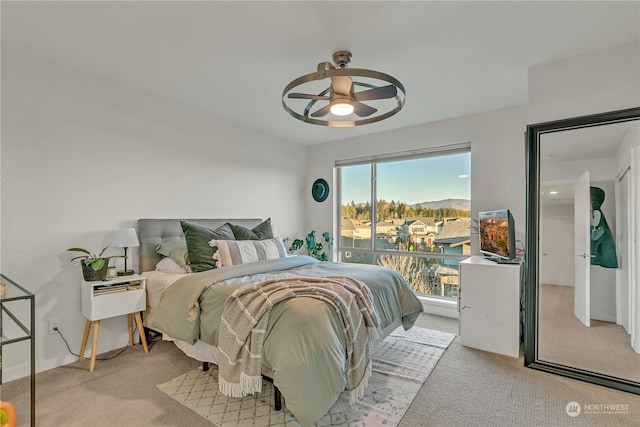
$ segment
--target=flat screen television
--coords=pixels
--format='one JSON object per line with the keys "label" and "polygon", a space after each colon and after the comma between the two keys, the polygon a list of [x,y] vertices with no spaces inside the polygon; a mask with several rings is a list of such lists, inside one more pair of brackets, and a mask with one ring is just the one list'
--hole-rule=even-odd
{"label": "flat screen television", "polygon": [[508,209],[501,210],[479,212],[478,221],[478,225],[480,237],[480,250],[483,255],[498,262],[516,259],[514,219]]}

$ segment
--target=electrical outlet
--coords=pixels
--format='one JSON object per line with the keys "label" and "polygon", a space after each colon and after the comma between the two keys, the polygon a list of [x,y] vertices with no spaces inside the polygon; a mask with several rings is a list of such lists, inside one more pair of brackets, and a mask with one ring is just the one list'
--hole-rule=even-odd
{"label": "electrical outlet", "polygon": [[49,321],[49,326],[48,331],[49,329],[49,334],[55,334],[58,332],[53,328],[58,328],[59,330],[60,324],[60,318],[50,318]]}

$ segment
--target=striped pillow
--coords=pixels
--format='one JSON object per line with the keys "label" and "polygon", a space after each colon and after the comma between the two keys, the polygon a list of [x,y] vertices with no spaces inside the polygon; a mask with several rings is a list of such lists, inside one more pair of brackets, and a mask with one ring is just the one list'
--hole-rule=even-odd
{"label": "striped pillow", "polygon": [[225,240],[210,240],[209,245],[213,247],[217,246],[218,250],[213,257],[217,261],[216,268],[225,267],[234,265],[245,264],[258,261],[283,258],[287,256],[285,246],[280,238],[273,238],[262,240],[247,240],[243,241]]}

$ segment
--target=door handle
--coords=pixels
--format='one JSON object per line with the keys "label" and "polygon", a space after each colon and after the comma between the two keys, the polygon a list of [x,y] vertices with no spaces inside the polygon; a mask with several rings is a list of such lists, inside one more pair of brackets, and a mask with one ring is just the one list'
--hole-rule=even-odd
{"label": "door handle", "polygon": [[588,255],[585,253],[581,254],[577,254],[576,256],[582,257],[585,258],[594,258],[597,256],[595,255]]}

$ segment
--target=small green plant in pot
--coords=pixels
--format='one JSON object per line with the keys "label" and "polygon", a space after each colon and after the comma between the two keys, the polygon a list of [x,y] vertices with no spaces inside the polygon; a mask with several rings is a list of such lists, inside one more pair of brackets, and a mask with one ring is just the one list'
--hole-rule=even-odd
{"label": "small green plant in pot", "polygon": [[71,259],[72,262],[76,260],[81,260],[81,264],[84,280],[89,281],[98,281],[102,280],[106,277],[109,261],[112,258],[121,257],[123,256],[103,256],[104,253],[109,246],[107,246],[102,249],[98,255],[83,248],[76,247],[67,249],[67,251],[84,253]]}
{"label": "small green plant in pot", "polygon": [[306,236],[304,241],[300,239],[295,239],[292,243],[288,251],[290,254],[300,250],[304,245],[308,256],[309,255],[321,261],[326,261],[330,260],[326,251],[332,248],[334,240],[327,231],[322,234],[322,241],[316,241],[315,230],[313,230]]}

